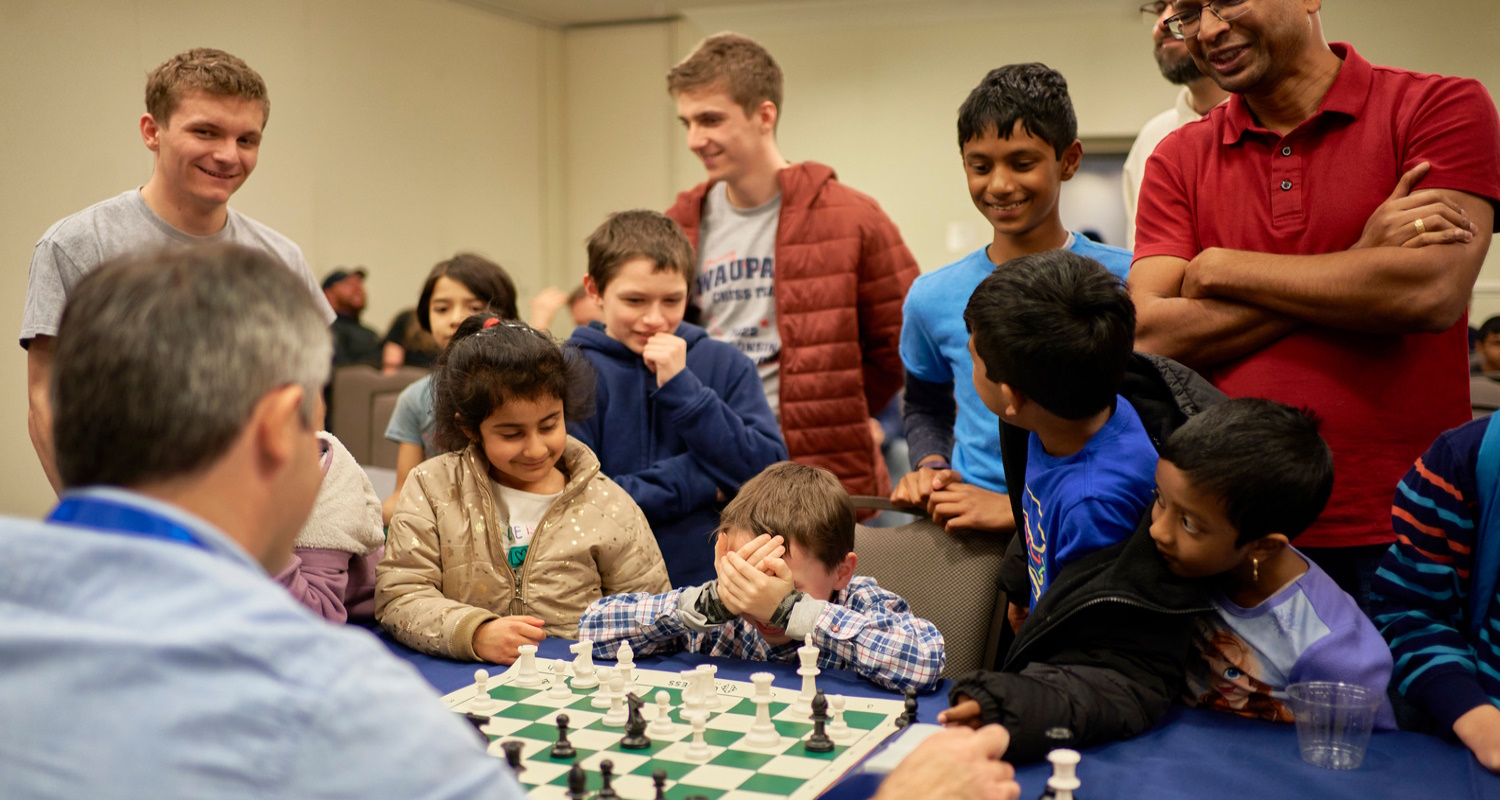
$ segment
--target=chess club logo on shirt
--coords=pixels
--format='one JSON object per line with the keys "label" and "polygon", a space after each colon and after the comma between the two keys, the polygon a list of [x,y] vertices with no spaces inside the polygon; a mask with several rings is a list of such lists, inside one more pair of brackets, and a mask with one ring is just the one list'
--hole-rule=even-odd
{"label": "chess club logo on shirt", "polygon": [[713,338],[732,343],[758,365],[774,359],[780,348],[779,338],[773,326],[774,310],[774,257],[741,257],[738,250],[730,250],[721,255],[706,258],[702,269],[695,282],[695,290],[703,316],[704,326]]}

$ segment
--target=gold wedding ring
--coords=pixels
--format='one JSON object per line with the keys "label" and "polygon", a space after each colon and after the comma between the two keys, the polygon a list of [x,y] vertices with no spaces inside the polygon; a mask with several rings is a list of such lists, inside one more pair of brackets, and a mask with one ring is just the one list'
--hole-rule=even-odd
{"label": "gold wedding ring", "polygon": [[1414,226],[1418,234],[1424,234],[1426,231],[1425,225],[1422,219],[1419,218],[1414,221]]}

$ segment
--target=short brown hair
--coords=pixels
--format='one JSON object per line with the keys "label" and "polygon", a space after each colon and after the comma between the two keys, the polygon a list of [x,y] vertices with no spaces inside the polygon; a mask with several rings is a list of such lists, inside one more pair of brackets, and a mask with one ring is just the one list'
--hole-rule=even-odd
{"label": "short brown hair", "polygon": [[618,273],[625,263],[638,258],[649,259],[654,265],[653,272],[672,271],[681,273],[690,288],[694,278],[695,258],[692,246],[677,223],[661,213],[648,210],[631,210],[612,214],[587,239],[588,275],[593,279],[596,290],[602,295],[605,287]]}
{"label": "short brown hair", "polygon": [[701,41],[689,55],[670,70],[667,79],[669,93],[674,97],[682,93],[722,86],[749,116],[763,101],[770,101],[777,109],[779,122],[783,93],[783,73],[769,52],[751,38],[724,31]]}
{"label": "short brown hair", "polygon": [[838,567],[854,547],[855,513],[849,496],[837,478],[826,469],[789,462],[777,462],[744,484],[721,514],[719,533],[740,530],[754,535],[781,535],[788,546],[794,544],[803,552],[813,556],[830,569]]}
{"label": "short brown hair", "polygon": [[157,124],[164,127],[185,93],[199,91],[218,96],[239,98],[259,102],[263,110],[262,128],[269,117],[269,98],[265,83],[259,74],[238,57],[218,49],[194,48],[169,58],[149,74],[145,94],[146,108]]}
{"label": "short brown hair", "polygon": [[505,270],[498,264],[474,253],[460,253],[435,265],[424,282],[416,311],[417,322],[425,333],[432,333],[429,307],[438,278],[447,277],[463,285],[487,306],[488,310],[507,320],[518,319],[517,292],[514,282]]}

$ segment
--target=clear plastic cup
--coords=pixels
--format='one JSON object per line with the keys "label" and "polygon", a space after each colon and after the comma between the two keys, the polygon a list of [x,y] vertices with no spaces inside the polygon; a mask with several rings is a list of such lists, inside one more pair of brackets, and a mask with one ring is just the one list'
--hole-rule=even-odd
{"label": "clear plastic cup", "polygon": [[1323,768],[1345,770],[1358,768],[1362,762],[1370,736],[1375,715],[1384,700],[1384,695],[1362,686],[1333,682],[1305,682],[1288,685],[1287,692],[1295,722],[1301,756],[1306,762]]}

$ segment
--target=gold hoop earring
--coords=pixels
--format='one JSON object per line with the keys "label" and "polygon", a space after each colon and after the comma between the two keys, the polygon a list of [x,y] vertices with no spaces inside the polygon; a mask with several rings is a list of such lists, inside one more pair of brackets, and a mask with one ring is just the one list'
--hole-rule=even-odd
{"label": "gold hoop earring", "polygon": [[1257,583],[1259,579],[1258,576],[1258,559],[1252,559],[1252,580]]}

